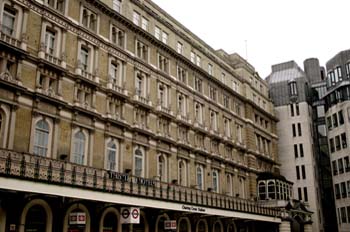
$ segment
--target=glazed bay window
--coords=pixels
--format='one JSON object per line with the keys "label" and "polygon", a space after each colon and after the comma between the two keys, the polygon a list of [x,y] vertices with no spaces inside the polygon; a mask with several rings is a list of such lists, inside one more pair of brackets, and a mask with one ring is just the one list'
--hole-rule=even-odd
{"label": "glazed bay window", "polygon": [[17,13],[15,9],[5,4],[4,7],[3,12],[2,23],[1,28],[2,32],[10,36],[14,36],[15,26],[16,17],[16,13]]}
{"label": "glazed bay window", "polygon": [[86,28],[91,30],[95,32],[97,31],[98,23],[98,19],[97,14],[88,9],[84,7],[82,8],[81,17],[81,24]]}
{"label": "glazed bay window", "polygon": [[182,82],[182,83],[186,83],[187,77],[186,79],[187,75],[186,69],[185,69],[182,67],[178,65],[177,66],[177,76],[178,80]]}
{"label": "glazed bay window", "polygon": [[112,4],[113,6],[113,10],[119,13],[121,12],[121,0],[113,0]]}
{"label": "glazed bay window", "polygon": [[110,39],[113,44],[118,46],[124,48],[125,40],[125,32],[119,28],[111,24],[111,34]]}
{"label": "glazed bay window", "polygon": [[170,72],[169,71],[169,59],[166,57],[158,53],[158,68],[162,71],[166,73]]}
{"label": "glazed bay window", "polygon": [[136,55],[137,57],[146,61],[148,61],[148,46],[143,43],[139,41],[136,41]]}

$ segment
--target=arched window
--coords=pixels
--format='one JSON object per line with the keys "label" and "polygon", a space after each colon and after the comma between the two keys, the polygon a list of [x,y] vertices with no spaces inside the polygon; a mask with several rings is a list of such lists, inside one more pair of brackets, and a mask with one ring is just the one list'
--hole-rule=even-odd
{"label": "arched window", "polygon": [[137,147],[134,152],[134,175],[140,177],[144,177],[144,158],[143,149],[139,147]]}
{"label": "arched window", "polygon": [[73,161],[74,163],[83,165],[85,161],[85,155],[86,151],[85,150],[86,142],[86,138],[83,132],[81,130],[74,135],[73,148]]}
{"label": "arched window", "polygon": [[198,189],[202,190],[204,189],[203,182],[204,182],[203,179],[203,167],[200,165],[198,165],[196,170],[197,182]]}
{"label": "arched window", "polygon": [[179,222],[179,232],[188,232],[189,230],[190,224],[189,226],[189,221],[184,218],[181,218]]}
{"label": "arched window", "polygon": [[234,195],[233,194],[232,189],[233,191],[232,184],[232,178],[231,174],[227,174],[226,179],[226,193],[230,196]]}
{"label": "arched window", "polygon": [[26,216],[25,225],[25,231],[32,231],[45,232],[46,230],[47,217],[45,209],[40,205],[33,205],[28,211]]}
{"label": "arched window", "polygon": [[107,145],[107,154],[106,161],[107,161],[106,165],[106,169],[109,170],[113,171],[117,171],[117,160],[118,148],[116,142],[113,140],[111,140]]}
{"label": "arched window", "polygon": [[43,120],[41,120],[37,122],[35,126],[34,145],[34,149],[33,153],[40,156],[47,156],[49,139],[49,135],[50,131],[49,130],[49,126],[47,122]]}
{"label": "arched window", "polygon": [[161,181],[165,181],[166,183],[167,179],[167,168],[166,159],[165,155],[161,154],[158,157],[158,176],[159,176]]}
{"label": "arched window", "polygon": [[117,215],[113,212],[110,212],[106,214],[103,221],[103,232],[113,232],[117,231],[118,221]]}
{"label": "arched window", "polygon": [[186,164],[184,160],[180,160],[178,164],[178,180],[180,185],[185,186],[187,185],[186,176]]}
{"label": "arched window", "polygon": [[217,170],[213,170],[212,173],[212,183],[213,191],[218,193],[219,191],[219,175]]}
{"label": "arched window", "polygon": [[218,222],[217,221],[214,225],[214,230],[212,231],[217,232],[222,232],[222,225]]}
{"label": "arched window", "polygon": [[202,220],[200,220],[197,225],[197,230],[195,231],[200,232],[207,232],[207,228],[205,227],[207,227],[204,221]]}
{"label": "arched window", "polygon": [[258,184],[259,198],[261,200],[265,200],[266,198],[266,186],[265,182],[261,182]]}

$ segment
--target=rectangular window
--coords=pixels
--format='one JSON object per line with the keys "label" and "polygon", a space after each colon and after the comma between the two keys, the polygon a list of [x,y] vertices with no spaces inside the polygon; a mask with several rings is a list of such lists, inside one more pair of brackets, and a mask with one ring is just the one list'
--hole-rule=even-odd
{"label": "rectangular window", "polygon": [[300,173],[299,166],[296,166],[296,174],[297,180],[300,180]]}
{"label": "rectangular window", "polygon": [[298,126],[298,136],[302,136],[301,125],[299,122],[297,126]]}
{"label": "rectangular window", "polygon": [[335,152],[334,140],[332,137],[329,141],[330,149],[331,153]]}
{"label": "rectangular window", "polygon": [[346,148],[347,146],[347,142],[346,133],[342,133],[341,136],[341,140],[342,148]]}
{"label": "rectangular window", "polygon": [[14,33],[15,26],[16,12],[13,8],[11,8],[6,5],[5,4],[4,9],[2,21],[2,32],[10,36],[12,36]]}
{"label": "rectangular window", "polygon": [[294,117],[294,105],[292,104],[290,104],[290,107],[291,117]]}
{"label": "rectangular window", "polygon": [[155,35],[156,39],[160,40],[161,36],[161,29],[159,27],[155,27]]}
{"label": "rectangular window", "polygon": [[143,17],[142,18],[141,23],[141,27],[143,30],[148,31],[149,24],[148,19],[147,19]]}
{"label": "rectangular window", "polygon": [[137,41],[136,44],[136,55],[137,57],[142,59],[146,61],[148,60],[148,46],[139,41]]}
{"label": "rectangular window", "polygon": [[229,109],[229,105],[230,99],[228,95],[224,94],[223,95],[223,102],[224,108],[225,106],[228,110]]}
{"label": "rectangular window", "polygon": [[292,124],[292,131],[293,137],[296,137],[296,129],[295,124]]}
{"label": "rectangular window", "polygon": [[51,55],[55,54],[54,53],[55,41],[55,32],[47,28],[45,34],[45,47],[46,53],[50,54]]}
{"label": "rectangular window", "polygon": [[303,165],[301,166],[302,174],[302,179],[306,179],[306,175],[305,166]]}
{"label": "rectangular window", "polygon": [[327,122],[328,130],[331,130],[332,128],[332,120],[330,116],[328,117],[327,118]]}
{"label": "rectangular window", "polygon": [[190,58],[191,62],[194,63],[195,63],[195,56],[194,52],[191,51]]}
{"label": "rectangular window", "polygon": [[338,159],[338,166],[339,174],[343,174],[344,172],[343,160],[342,159]]}
{"label": "rectangular window", "polygon": [[335,129],[338,125],[337,114],[333,114],[333,126]]}
{"label": "rectangular window", "polygon": [[195,90],[201,93],[202,93],[202,81],[199,77],[195,77],[195,84],[194,82],[195,86],[194,85],[195,89]]}
{"label": "rectangular window", "polygon": [[161,71],[168,73],[169,71],[169,59],[166,57],[160,54],[158,54],[158,66]]}
{"label": "rectangular window", "polygon": [[345,66],[346,70],[346,74],[347,78],[350,78],[350,63],[347,63]]}
{"label": "rectangular window", "polygon": [[125,46],[124,45],[124,39],[125,35],[124,31],[121,30],[117,27],[113,25],[112,24],[111,31],[111,41],[112,43],[121,47]]}
{"label": "rectangular window", "polygon": [[120,13],[121,7],[121,1],[119,0],[113,0],[113,10],[119,13]]}
{"label": "rectangular window", "polygon": [[299,144],[300,156],[300,157],[304,157],[303,144]]}
{"label": "rectangular window", "polygon": [[196,61],[197,66],[201,66],[201,57],[198,55],[197,54]]}
{"label": "rectangular window", "polygon": [[307,202],[308,202],[308,194],[307,187],[304,187],[304,201]]}
{"label": "rectangular window", "polygon": [[349,172],[350,170],[349,156],[345,156],[347,157],[344,157],[345,169],[346,172]]}
{"label": "rectangular window", "polygon": [[350,206],[348,206],[346,207],[347,211],[347,223],[350,223]]}
{"label": "rectangular window", "polygon": [[87,71],[88,69],[89,53],[89,49],[83,46],[81,47],[80,56],[81,66],[84,71]]}
{"label": "rectangular window", "polygon": [[333,176],[334,176],[338,175],[337,164],[335,159],[334,161],[332,161]]}
{"label": "rectangular window", "polygon": [[340,186],[341,184],[341,194],[342,198],[346,198],[347,197],[346,184],[345,182],[341,182]]}
{"label": "rectangular window", "polygon": [[138,12],[134,11],[133,14],[133,23],[136,25],[140,25],[140,14]]}
{"label": "rectangular window", "polygon": [[210,64],[208,64],[208,71],[209,75],[213,75],[213,66]]}
{"label": "rectangular window", "polygon": [[336,136],[335,139],[335,143],[336,149],[338,152],[341,148],[340,141],[340,136]]}
{"label": "rectangular window", "polygon": [[340,199],[340,185],[339,184],[335,184],[335,193],[336,199]]}
{"label": "rectangular window", "polygon": [[299,116],[300,114],[299,105],[300,104],[296,103],[296,115]]}
{"label": "rectangular window", "polygon": [[186,78],[187,80],[186,75],[186,70],[183,68],[179,66],[177,66],[177,74],[178,80],[184,83],[186,83]]}
{"label": "rectangular window", "polygon": [[300,200],[301,202],[302,198],[302,189],[300,188],[298,188],[298,200]]}
{"label": "rectangular window", "polygon": [[342,110],[338,112],[339,124],[339,125],[343,125],[344,123],[343,111]]}
{"label": "rectangular window", "polygon": [[298,158],[298,145],[296,144],[294,144],[294,152],[295,158]]}
{"label": "rectangular window", "polygon": [[346,223],[347,221],[346,212],[346,208],[345,207],[341,207],[341,221],[342,223]]}
{"label": "rectangular window", "polygon": [[168,40],[168,34],[167,33],[163,31],[162,34],[162,42],[166,44],[167,44]]}
{"label": "rectangular window", "polygon": [[184,53],[183,52],[183,44],[179,42],[177,44],[177,52],[180,54]]}
{"label": "rectangular window", "polygon": [[213,99],[211,100],[216,101],[217,99],[217,92],[216,88],[212,87],[214,86],[209,86],[209,95],[210,99]]}

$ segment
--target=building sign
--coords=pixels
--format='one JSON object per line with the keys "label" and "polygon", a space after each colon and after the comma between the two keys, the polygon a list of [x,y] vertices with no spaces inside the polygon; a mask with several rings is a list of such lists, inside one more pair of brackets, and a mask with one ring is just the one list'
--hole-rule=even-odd
{"label": "building sign", "polygon": [[186,211],[193,212],[201,213],[205,213],[206,211],[206,209],[202,207],[193,206],[189,205],[182,205],[182,209]]}
{"label": "building sign", "polygon": [[177,225],[176,220],[165,220],[164,223],[164,229],[167,230],[175,230],[177,229]]}
{"label": "building sign", "polygon": [[135,177],[134,179],[130,178],[129,174],[124,173],[120,173],[111,171],[108,171],[108,176],[111,180],[112,179],[124,182],[133,182],[137,184],[151,187],[155,186],[155,180],[151,179],[144,178],[140,177]]}
{"label": "building sign", "polygon": [[85,225],[86,223],[86,214],[83,212],[74,212],[69,214],[69,224],[72,225]]}
{"label": "building sign", "polygon": [[129,207],[124,207],[122,208],[121,209],[120,220],[121,224],[139,224],[140,222],[140,210],[139,208]]}

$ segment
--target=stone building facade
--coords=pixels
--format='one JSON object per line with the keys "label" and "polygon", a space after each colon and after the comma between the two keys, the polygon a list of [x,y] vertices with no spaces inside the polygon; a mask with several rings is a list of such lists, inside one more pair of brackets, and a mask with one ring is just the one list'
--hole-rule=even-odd
{"label": "stone building facade", "polygon": [[[250,231],[257,227],[274,232],[281,221],[279,210],[259,205],[255,202],[257,173],[272,171],[277,164],[276,119],[273,106],[268,96],[268,87],[251,65],[238,55],[214,50],[151,1],[147,0],[42,0],[5,0],[0,2],[0,170],[0,231],[164,231],[164,220],[176,220],[177,231]],[[120,224],[122,207],[139,207],[135,214],[141,218],[139,224]],[[79,216],[83,219],[81,225],[72,219]]]}

